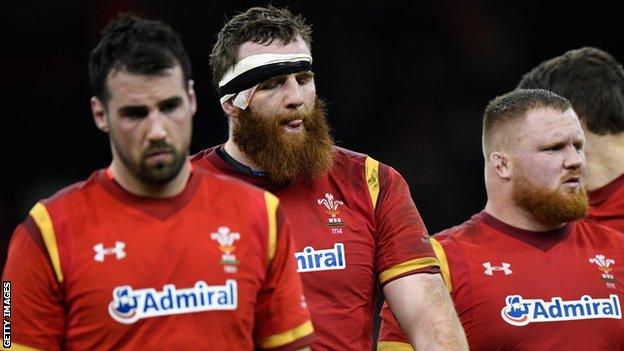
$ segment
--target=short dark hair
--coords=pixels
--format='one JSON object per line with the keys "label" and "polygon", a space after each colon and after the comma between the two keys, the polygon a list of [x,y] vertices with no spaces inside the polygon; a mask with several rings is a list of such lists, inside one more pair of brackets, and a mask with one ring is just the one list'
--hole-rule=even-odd
{"label": "short dark hair", "polygon": [[591,132],[601,135],[624,132],[624,71],[621,65],[608,53],[599,49],[591,47],[584,47],[579,49],[568,51],[562,55],[543,62],[523,76],[517,88],[538,88],[550,90],[570,100],[579,118]]}
{"label": "short dark hair", "polygon": [[515,122],[523,120],[526,116],[528,112],[540,108],[551,108],[558,111],[564,112],[573,107],[571,103],[565,98],[550,91],[541,89],[518,89],[497,97],[488,103],[483,116],[483,125],[482,138],[484,155],[487,159],[488,154],[491,150],[491,144],[493,136],[497,131],[511,122]]}
{"label": "short dark hair", "polygon": [[132,73],[148,75],[156,75],[165,70],[180,65],[183,73],[185,87],[191,77],[191,64],[180,37],[168,24],[160,21],[149,20],[126,14],[121,14],[119,18],[110,22],[102,32],[102,38],[90,54],[88,67],[91,86],[96,97],[105,102],[110,97],[106,87],[106,79],[111,70],[126,70]]}
{"label": "short dark hair", "polygon": [[250,42],[270,45],[275,39],[287,44],[294,41],[300,36],[311,50],[312,36],[312,30],[310,25],[306,24],[305,19],[300,15],[293,15],[287,8],[277,8],[270,5],[266,7],[254,7],[236,15],[226,23],[217,35],[217,40],[213,47],[210,57],[210,63],[213,75],[213,82],[216,88],[228,69],[237,63],[237,56],[239,47],[246,42]]}

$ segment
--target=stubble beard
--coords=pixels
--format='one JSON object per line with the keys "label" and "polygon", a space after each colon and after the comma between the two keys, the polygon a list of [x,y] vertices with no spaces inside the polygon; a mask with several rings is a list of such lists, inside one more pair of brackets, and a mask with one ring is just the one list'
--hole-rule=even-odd
{"label": "stubble beard", "polygon": [[[111,131],[110,136],[110,140],[117,154],[121,161],[131,174],[144,184],[152,186],[163,186],[170,182],[179,174],[187,159],[189,146],[189,143],[181,149],[185,152],[178,151],[170,144],[164,141],[156,142],[152,142],[147,148],[142,151],[138,161],[133,160],[132,156],[122,148],[118,146],[121,144],[117,142],[115,134]],[[169,152],[172,156],[172,160],[168,162],[147,163],[147,158],[149,154],[155,152]]]}
{"label": "stubble beard", "polygon": [[[313,109],[310,113],[301,112],[278,116],[260,116],[251,109],[244,110],[233,125],[232,135],[235,143],[260,169],[264,171],[271,182],[278,185],[284,185],[298,181],[311,181],[321,176],[333,166],[333,141],[330,134],[330,129],[325,116],[325,103],[317,98]],[[304,131],[291,133],[284,130],[285,122],[302,119]]]}

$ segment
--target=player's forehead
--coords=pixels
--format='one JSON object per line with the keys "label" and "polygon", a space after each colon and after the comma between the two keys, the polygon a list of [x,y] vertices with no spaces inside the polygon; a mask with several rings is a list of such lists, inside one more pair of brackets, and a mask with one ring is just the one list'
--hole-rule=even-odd
{"label": "player's forehead", "polygon": [[566,141],[575,142],[584,139],[582,127],[576,114],[572,108],[562,111],[548,107],[541,107],[528,111],[520,129],[520,139],[532,143],[548,143],[553,141],[557,141],[561,142]]}
{"label": "player's forehead", "polygon": [[263,54],[304,54],[311,55],[310,49],[303,39],[299,36],[297,36],[296,40],[292,41],[285,45],[281,40],[274,40],[269,44],[260,44],[252,42],[246,42],[241,45],[238,51],[237,58],[237,62],[249,56]]}
{"label": "player's forehead", "polygon": [[142,104],[168,98],[184,93],[183,73],[180,66],[177,65],[173,67],[162,71],[157,74],[152,74],[148,75],[130,72],[122,68],[121,69],[110,72],[106,80],[110,103],[115,104]]}

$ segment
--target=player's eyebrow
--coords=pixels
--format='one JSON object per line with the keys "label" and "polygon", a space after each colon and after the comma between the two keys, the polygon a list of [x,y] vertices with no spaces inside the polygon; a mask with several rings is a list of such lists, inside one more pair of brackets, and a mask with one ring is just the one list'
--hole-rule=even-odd
{"label": "player's eyebrow", "polygon": [[150,110],[146,107],[148,106],[141,105],[132,105],[128,106],[123,106],[118,109],[118,112],[120,116],[124,116],[143,117],[147,116]]}
{"label": "player's eyebrow", "polygon": [[275,76],[268,79],[259,84],[259,88],[261,88],[275,84],[283,82],[286,80],[287,75],[277,75],[279,76]]}
{"label": "player's eyebrow", "polygon": [[304,72],[300,72],[296,73],[296,77],[299,78],[313,78],[314,76],[314,72],[310,71],[302,71]]}
{"label": "player's eyebrow", "polygon": [[175,97],[168,98],[158,103],[158,107],[161,111],[171,109],[177,107],[181,105],[183,100],[180,96],[173,96]]}
{"label": "player's eyebrow", "polygon": [[[258,85],[259,89],[279,83],[283,83],[287,78],[290,74],[281,74],[283,75],[278,75],[270,78],[263,82]],[[304,71],[300,72],[294,73],[296,79],[309,79],[314,77],[314,73],[311,71]]]}

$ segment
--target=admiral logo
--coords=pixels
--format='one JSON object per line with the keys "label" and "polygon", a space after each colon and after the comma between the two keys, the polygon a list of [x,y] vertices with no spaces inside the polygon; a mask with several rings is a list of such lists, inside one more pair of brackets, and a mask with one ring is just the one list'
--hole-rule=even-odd
{"label": "admiral logo", "polygon": [[237,306],[237,280],[227,279],[225,285],[209,286],[203,281],[197,281],[193,287],[177,289],[174,284],[163,285],[163,291],[157,291],[153,288],[140,289],[136,290],[129,286],[118,286],[113,291],[113,298],[108,307],[109,314],[117,322],[125,324],[131,324],[141,319],[145,318],[179,314],[200,312],[214,310],[235,310]]}
{"label": "admiral logo", "polygon": [[577,320],[610,318],[613,319],[621,319],[622,315],[619,298],[616,294],[611,294],[609,298],[599,299],[595,299],[587,295],[582,296],[580,300],[573,300],[567,301],[557,297],[552,298],[550,302],[539,299],[525,299],[518,295],[511,295],[506,297],[506,306],[502,308],[501,313],[503,320],[512,325],[517,326],[524,326],[530,323],[539,322],[551,322]]}
{"label": "admiral logo", "polygon": [[297,261],[297,272],[304,272],[320,271],[331,270],[340,270],[346,268],[346,263],[344,247],[344,243],[335,243],[333,248],[329,249],[325,249],[315,250],[311,245],[304,248],[303,252],[296,252],[295,257]]}

